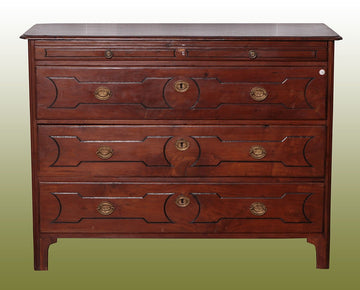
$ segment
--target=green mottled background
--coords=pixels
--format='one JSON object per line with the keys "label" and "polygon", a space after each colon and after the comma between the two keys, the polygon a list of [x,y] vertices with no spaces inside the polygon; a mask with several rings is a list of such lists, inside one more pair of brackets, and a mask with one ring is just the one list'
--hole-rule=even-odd
{"label": "green mottled background", "polygon": [[[22,3],[18,1],[7,1],[2,4],[0,14],[1,43],[0,48],[0,102],[1,117],[0,168],[0,284],[2,289],[228,289],[344,289],[358,285],[360,257],[359,168],[360,141],[359,34],[359,2],[350,0],[336,1],[279,1],[188,1],[117,1],[111,0],[99,2],[65,0],[56,2],[35,0]],[[331,258],[331,270],[315,270],[315,248],[304,240],[163,240],[125,239],[121,240],[89,239],[60,239],[50,249],[50,272],[33,272],[32,245],[31,187],[27,54],[27,43],[17,38],[33,24],[51,22],[324,22],[345,38],[336,44],[334,133]]]}

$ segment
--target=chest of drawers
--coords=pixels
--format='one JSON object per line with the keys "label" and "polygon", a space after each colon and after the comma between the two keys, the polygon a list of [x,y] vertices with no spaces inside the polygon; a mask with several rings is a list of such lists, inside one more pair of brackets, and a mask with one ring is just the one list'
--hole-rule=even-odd
{"label": "chest of drawers", "polygon": [[316,246],[317,268],[329,268],[330,193],[334,41],[342,38],[323,24],[64,24],[43,24],[34,26],[21,37],[28,39],[29,51],[33,194],[34,248],[35,270],[47,270],[48,248],[58,238],[124,237],[169,238],[305,238]]}

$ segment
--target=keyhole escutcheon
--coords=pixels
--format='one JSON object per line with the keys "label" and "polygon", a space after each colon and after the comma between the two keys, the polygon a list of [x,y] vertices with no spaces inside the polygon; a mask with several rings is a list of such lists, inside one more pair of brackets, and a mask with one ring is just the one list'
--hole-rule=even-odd
{"label": "keyhole escutcheon", "polygon": [[180,138],[182,139],[178,139],[175,144],[176,148],[180,151],[184,151],[188,149],[190,146],[189,140],[188,142],[187,140]]}
{"label": "keyhole escutcheon", "polygon": [[179,80],[175,82],[174,87],[176,91],[182,93],[186,92],[189,88],[190,84],[187,82],[183,80]]}
{"label": "keyhole escutcheon", "polygon": [[178,196],[175,202],[178,207],[187,207],[190,203],[190,199],[188,197],[181,195],[179,196]]}

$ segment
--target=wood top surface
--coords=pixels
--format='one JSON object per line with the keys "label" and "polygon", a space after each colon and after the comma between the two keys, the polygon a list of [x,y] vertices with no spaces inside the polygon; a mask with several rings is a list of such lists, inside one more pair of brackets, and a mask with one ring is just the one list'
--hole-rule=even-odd
{"label": "wood top surface", "polygon": [[68,23],[64,24],[56,23],[58,24],[37,24],[32,27],[20,37],[24,39],[52,39],[81,38],[85,39],[92,38],[159,38],[185,38],[206,38],[227,39],[252,40],[336,40],[343,39],[337,33],[324,24],[319,23],[313,24],[308,23],[304,24],[268,24],[264,23],[260,24],[227,24],[223,23],[219,24],[164,24],[113,24],[105,24],[97,23],[87,24],[83,23],[73,24]]}

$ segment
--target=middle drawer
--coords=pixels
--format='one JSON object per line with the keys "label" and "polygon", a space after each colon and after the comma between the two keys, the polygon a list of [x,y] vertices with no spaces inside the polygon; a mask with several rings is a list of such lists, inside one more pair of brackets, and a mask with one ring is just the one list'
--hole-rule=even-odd
{"label": "middle drawer", "polygon": [[152,67],[148,68],[136,67],[55,67],[37,66],[37,82],[36,86],[37,102],[37,119],[71,119],[76,120],[80,119],[97,120],[101,119],[114,120],[160,120],[181,119],[190,120],[279,119],[325,119],[327,79],[326,67],[196,67]]}
{"label": "middle drawer", "polygon": [[278,126],[260,125],[256,126],[240,125],[207,125],[179,126],[161,125],[155,126],[145,125],[82,126],[39,125],[38,138],[39,176],[62,176],[109,177],[132,176],[144,177],[149,176],[167,177],[202,176],[257,176],[300,177],[321,177],[324,173],[325,143],[325,126]]}

